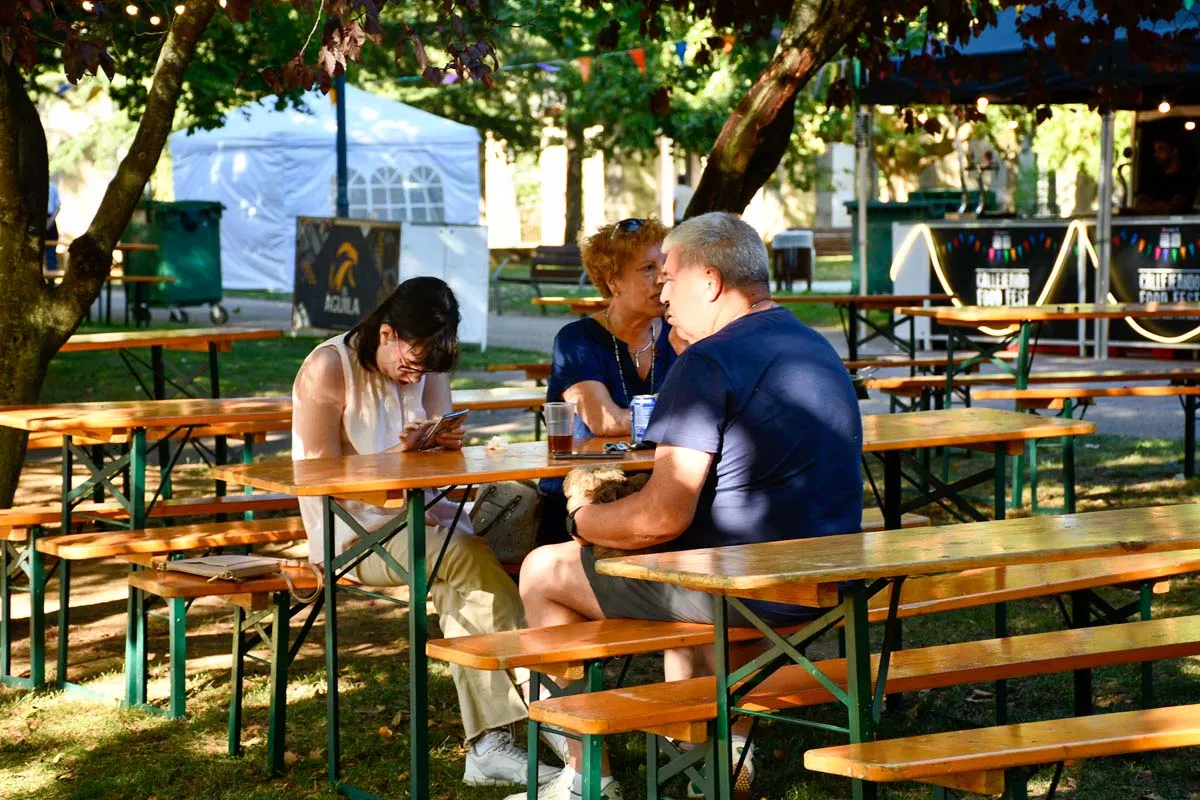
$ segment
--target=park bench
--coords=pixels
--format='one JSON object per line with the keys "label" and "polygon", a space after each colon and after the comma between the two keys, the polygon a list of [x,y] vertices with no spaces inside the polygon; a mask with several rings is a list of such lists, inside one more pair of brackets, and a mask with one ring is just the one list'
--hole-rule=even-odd
{"label": "park bench", "polygon": [[[891,653],[887,682],[888,691],[909,692],[1055,673],[1070,670],[1136,663],[1191,656],[1200,653],[1200,616],[1141,621],[895,651]],[[681,742],[698,743],[708,740],[709,722],[717,717],[716,679],[707,677],[614,690],[558,697],[530,704],[530,720],[589,737],[640,731]],[[835,701],[835,695],[803,667],[793,665],[781,668],[738,700],[738,707],[758,714],[803,708]],[[830,659],[813,663],[815,667],[842,689],[846,686],[846,660]],[[648,779],[659,780],[658,750],[672,745],[647,742]],[[871,660],[872,679],[878,675],[880,657],[877,653]]]}
{"label": "park bench", "polygon": [[[68,635],[70,620],[69,564],[73,561],[121,558],[135,565],[152,566],[155,557],[168,557],[199,550],[249,549],[261,545],[294,542],[305,538],[304,524],[298,516],[277,519],[206,523],[160,528],[58,535],[36,540],[35,546],[38,552],[58,558],[60,597],[58,619],[58,655],[56,681],[60,687],[67,685]],[[128,704],[146,707],[146,605],[135,584],[131,580],[126,657],[126,699]],[[186,624],[186,603],[172,602],[168,613],[171,628],[170,697],[168,716],[178,718],[185,714],[184,663]],[[31,643],[31,650],[44,644],[34,639]]]}
{"label": "park bench", "polygon": [[827,256],[852,255],[853,249],[852,229],[847,227],[825,227],[812,229],[815,250],[819,256]]}
{"label": "park bench", "polygon": [[552,365],[548,363],[534,362],[527,363],[499,364],[492,364],[487,367],[489,372],[502,372],[519,371],[525,373],[525,379],[535,381],[537,386],[543,386],[546,380],[550,377]]}
{"label": "park bench", "polygon": [[[321,601],[294,600],[290,591],[307,592],[320,588],[314,571],[285,566],[291,585],[281,576],[268,576],[240,581],[207,580],[201,577],[176,572],[146,571],[131,573],[129,580],[131,588],[164,599],[174,607],[203,598],[214,598],[232,607],[234,614],[228,750],[230,756],[240,756],[245,658],[260,641],[268,645],[270,667],[269,718],[267,742],[267,765],[269,775],[280,775],[285,769],[286,697],[288,670],[322,606]],[[185,637],[172,630],[170,657],[173,681],[178,680],[181,712],[186,651]],[[290,637],[290,621],[307,607],[309,614],[294,641]],[[177,697],[173,683],[172,698]]]}
{"label": "park bench", "polygon": [[803,758],[806,769],[880,783],[911,781],[933,784],[935,799],[952,797],[951,789],[1021,800],[1029,798],[1027,783],[1033,768],[1053,764],[1057,765],[1047,798],[1054,798],[1064,762],[1200,745],[1200,704],[1129,711],[1095,716],[1023,723],[979,729],[932,734],[808,750]]}
{"label": "park bench", "polygon": [[[502,299],[499,289],[499,283],[515,283],[533,286],[537,297],[542,297],[542,285],[568,285],[583,289],[588,283],[588,276],[583,267],[581,254],[577,245],[566,245],[562,246],[537,246],[530,261],[528,275],[504,274],[505,267],[512,261],[512,257],[506,257],[501,263],[492,276],[493,292],[493,305],[498,315],[502,312]],[[542,313],[547,313],[543,306]]]}

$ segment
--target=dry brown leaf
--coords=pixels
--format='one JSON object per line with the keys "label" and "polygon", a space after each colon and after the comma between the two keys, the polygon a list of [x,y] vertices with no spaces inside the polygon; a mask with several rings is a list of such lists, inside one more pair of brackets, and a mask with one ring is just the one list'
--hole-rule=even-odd
{"label": "dry brown leaf", "polygon": [[299,755],[291,751],[285,751],[283,758],[285,766],[290,767],[294,766],[300,759]]}
{"label": "dry brown leaf", "polygon": [[325,748],[315,748],[309,752],[308,756],[310,759],[317,760],[321,759],[325,753]]}
{"label": "dry brown leaf", "polygon": [[402,710],[396,713],[392,718],[390,726],[394,728],[400,727],[403,723],[407,713]]}

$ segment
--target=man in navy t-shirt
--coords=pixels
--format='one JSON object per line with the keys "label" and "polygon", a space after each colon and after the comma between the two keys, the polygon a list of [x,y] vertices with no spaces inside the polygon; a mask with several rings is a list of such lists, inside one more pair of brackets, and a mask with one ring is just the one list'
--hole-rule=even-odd
{"label": "man in navy t-shirt", "polygon": [[[662,299],[667,305],[667,320],[690,346],[679,357],[660,390],[646,437],[657,444],[653,474],[643,490],[616,502],[572,508],[567,530],[579,541],[538,548],[524,562],[520,584],[529,624],[537,627],[606,617],[712,622],[712,596],[671,585],[597,575],[591,544],[632,550],[650,547],[678,550],[851,533],[862,530],[861,419],[850,376],[828,342],[770,299],[767,253],[757,232],[734,215],[715,211],[680,223],[665,240]],[[746,603],[770,625],[788,624],[815,614],[814,610],[761,601]],[[673,669],[668,659],[667,680],[695,675],[696,663]],[[730,608],[731,623],[748,624]]]}

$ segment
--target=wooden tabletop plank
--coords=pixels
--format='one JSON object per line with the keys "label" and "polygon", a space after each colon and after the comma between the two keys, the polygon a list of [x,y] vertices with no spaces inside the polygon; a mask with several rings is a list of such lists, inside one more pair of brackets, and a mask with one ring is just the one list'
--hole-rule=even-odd
{"label": "wooden tabletop plank", "polygon": [[[196,398],[161,400],[112,401],[0,407],[0,426],[35,432],[57,432],[111,438],[136,428],[145,428],[159,431],[181,425],[204,425],[210,428],[209,435],[220,433],[250,433],[277,430],[291,426],[292,402],[286,395],[248,398]],[[453,407],[480,410],[540,407],[545,401],[544,390],[534,388],[503,387],[487,389],[452,391]]]}
{"label": "wooden tabletop plank", "polygon": [[225,328],[192,328],[186,329],[144,330],[78,334],[72,335],[58,352],[74,352],[96,350],[113,350],[157,346],[169,348],[178,346],[251,340],[263,340],[283,337],[284,331],[276,329]]}
{"label": "wooden tabletop plank", "polygon": [[[1073,383],[1112,383],[1128,381],[1200,380],[1200,370],[1193,368],[1161,368],[1155,369],[1120,370],[1032,372],[1027,377],[1028,384]],[[867,377],[864,384],[869,388],[881,390],[908,388],[922,388],[939,389],[944,388],[946,381],[945,376],[918,375],[914,376]],[[1010,373],[990,372],[955,376],[952,381],[956,386],[1009,385],[1016,383],[1016,376]]]}
{"label": "wooden tabletop plank", "polygon": [[941,527],[906,529],[637,556],[598,561],[597,570],[603,574],[670,583],[707,592],[735,595],[742,591],[833,583],[848,580],[931,574],[983,567],[1049,562],[1144,552],[1166,552],[1200,547],[1200,505],[1189,504],[971,523]]}
{"label": "wooden tabletop plank", "polygon": [[1092,434],[1096,428],[1091,422],[1033,415],[998,409],[960,408],[947,410],[892,414],[863,415],[863,452],[881,452],[926,447],[990,445],[1023,442],[1027,440]]}
{"label": "wooden tabletop plank", "polygon": [[1200,303],[1095,304],[1091,303],[1076,303],[1039,306],[1000,306],[994,307],[972,306],[957,306],[903,307],[896,310],[900,313],[911,316],[928,317],[945,326],[1014,325],[1023,322],[1045,322],[1096,319],[1118,319],[1128,317],[1140,319],[1183,317],[1200,318]]}
{"label": "wooden tabletop plank", "polygon": [[1111,397],[1167,397],[1200,396],[1200,386],[1141,385],[1137,386],[1043,387],[1023,389],[975,389],[972,398],[979,400],[1046,400]]}
{"label": "wooden tabletop plank", "polygon": [[[579,464],[616,464],[628,470],[649,470],[653,463],[653,451],[639,451],[611,461],[550,459],[544,442],[513,443],[505,451],[492,452],[483,447],[468,447],[457,453],[440,451],[352,456],[292,462],[281,460],[214,468],[214,477],[236,484],[303,496],[341,496],[378,492],[394,492],[459,484],[560,477]],[[864,452],[940,446],[965,446],[1022,442],[1031,439],[1094,433],[1092,422],[1037,417],[1004,409],[964,409],[864,416]],[[601,448],[605,440],[593,439],[577,445],[577,449]]]}

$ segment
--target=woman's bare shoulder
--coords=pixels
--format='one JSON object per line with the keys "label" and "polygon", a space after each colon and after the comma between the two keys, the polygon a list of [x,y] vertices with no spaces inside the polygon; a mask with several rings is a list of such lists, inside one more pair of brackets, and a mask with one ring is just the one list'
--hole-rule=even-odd
{"label": "woman's bare shoulder", "polygon": [[345,379],[340,357],[334,347],[319,347],[306,358],[297,374],[294,384],[294,392],[300,396],[329,395],[335,394],[339,398],[343,395],[345,387]]}

